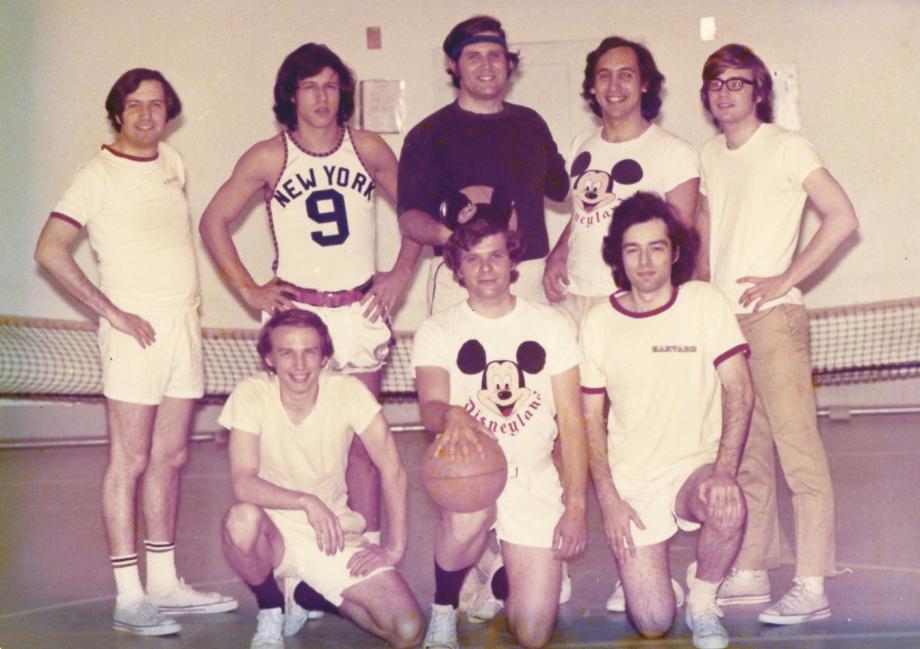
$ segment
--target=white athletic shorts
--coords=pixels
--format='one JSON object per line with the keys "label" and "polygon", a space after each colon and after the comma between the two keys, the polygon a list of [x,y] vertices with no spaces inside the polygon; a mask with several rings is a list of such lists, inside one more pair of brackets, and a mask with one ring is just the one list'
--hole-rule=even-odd
{"label": "white athletic shorts", "polygon": [[158,313],[136,313],[152,325],[157,341],[143,349],[134,337],[116,330],[105,318],[100,318],[98,334],[103,378],[103,394],[110,399],[143,405],[157,405],[165,398],[198,399],[204,394],[204,383],[201,334],[197,308]]}
{"label": "white athletic shorts", "polygon": [[630,479],[614,479],[618,494],[633,507],[645,527],[642,531],[632,522],[631,527],[633,542],[636,547],[656,544],[669,539],[680,529],[686,531],[694,531],[700,527],[699,523],[682,519],[676,514],[676,500],[680,490],[686,481],[695,471],[709,462],[695,462],[677,465],[662,475],[652,480]]}
{"label": "white athletic shorts", "polygon": [[550,456],[535,465],[524,467],[509,463],[509,470],[506,485],[496,504],[497,514],[495,526],[496,534],[499,540],[523,546],[546,548],[552,548],[554,530],[565,509],[562,500],[563,490],[558,473]]}
{"label": "white athletic shorts", "polygon": [[[367,306],[356,302],[342,307],[325,307],[293,302],[297,308],[317,313],[329,329],[334,349],[333,357],[330,361],[330,368],[335,371],[347,374],[374,372],[381,369],[385,364],[393,337],[388,323],[380,317],[374,323],[362,316]],[[263,324],[270,318],[269,314],[263,313]]]}
{"label": "white athletic shorts", "polygon": [[335,606],[340,606],[343,600],[342,593],[350,587],[385,571],[395,569],[391,566],[381,567],[364,576],[356,577],[351,575],[347,565],[351,557],[362,550],[361,545],[370,541],[362,534],[351,532],[346,533],[346,544],[343,550],[330,556],[319,550],[313,529],[306,520],[303,524],[298,524],[270,510],[264,510],[278,528],[284,541],[285,549],[280,565],[273,571],[277,579],[295,578],[306,582]]}
{"label": "white athletic shorts", "polygon": [[[431,258],[427,287],[428,316],[438,313],[467,299],[468,295],[467,291],[454,280],[453,273],[444,262],[441,256]],[[520,277],[510,286],[511,293],[542,304],[548,304],[543,287],[542,279],[545,262],[544,258],[521,262],[516,266]]]}

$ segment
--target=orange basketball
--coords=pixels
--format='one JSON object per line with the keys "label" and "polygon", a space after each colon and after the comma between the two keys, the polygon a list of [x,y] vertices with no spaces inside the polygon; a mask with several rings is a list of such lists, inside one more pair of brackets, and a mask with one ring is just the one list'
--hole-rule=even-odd
{"label": "orange basketball", "polygon": [[435,454],[436,443],[430,444],[423,461],[423,482],[432,500],[442,509],[459,513],[467,513],[481,510],[495,503],[504,488],[507,478],[507,462],[503,452],[497,442],[481,434],[480,439],[485,457],[481,458],[475,451],[467,458],[458,457],[450,461],[445,450]]}

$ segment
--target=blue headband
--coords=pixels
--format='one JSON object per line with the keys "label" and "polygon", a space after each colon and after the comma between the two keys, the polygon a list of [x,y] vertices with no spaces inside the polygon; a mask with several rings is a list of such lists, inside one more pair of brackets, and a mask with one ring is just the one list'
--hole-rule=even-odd
{"label": "blue headband", "polygon": [[482,42],[488,42],[498,44],[502,46],[507,52],[507,43],[505,39],[499,35],[485,34],[475,34],[462,40],[451,49],[449,55],[452,60],[457,60],[462,52],[463,48],[469,45]]}

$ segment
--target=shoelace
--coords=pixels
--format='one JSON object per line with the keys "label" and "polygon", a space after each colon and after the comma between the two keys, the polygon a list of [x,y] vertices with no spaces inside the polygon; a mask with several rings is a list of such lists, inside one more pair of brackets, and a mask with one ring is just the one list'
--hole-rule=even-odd
{"label": "shoelace", "polygon": [[446,636],[453,637],[455,633],[454,623],[452,614],[448,612],[433,614],[431,621],[431,636],[438,638]]}
{"label": "shoelace", "polygon": [[275,616],[270,614],[266,611],[260,611],[257,617],[257,628],[253,638],[253,642],[257,640],[261,641],[275,637],[280,636],[283,619],[281,616]]}
{"label": "shoelace", "polygon": [[742,580],[749,580],[754,579],[759,571],[755,570],[737,569],[733,569],[729,575],[725,580],[726,582],[731,581],[735,579]]}
{"label": "shoelace", "polygon": [[163,618],[163,616],[157,608],[147,599],[141,599],[134,606],[135,611],[144,621],[157,622]]}
{"label": "shoelace", "polygon": [[704,633],[715,631],[722,631],[719,619],[724,616],[723,610],[714,603],[699,611],[693,610],[694,630],[698,633]]}
{"label": "shoelace", "polygon": [[780,600],[776,605],[776,608],[781,610],[785,609],[794,608],[803,602],[807,594],[807,590],[804,584],[794,580],[792,587]]}

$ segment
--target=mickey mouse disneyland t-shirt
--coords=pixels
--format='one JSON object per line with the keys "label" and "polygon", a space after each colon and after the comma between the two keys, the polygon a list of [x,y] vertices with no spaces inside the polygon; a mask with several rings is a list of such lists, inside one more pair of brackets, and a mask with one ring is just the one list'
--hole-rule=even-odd
{"label": "mickey mouse disneyland t-shirt", "polygon": [[570,282],[568,289],[573,294],[584,296],[608,296],[616,290],[611,271],[601,257],[603,238],[607,235],[614,209],[624,200],[639,191],[653,192],[662,196],[687,180],[699,177],[698,157],[691,145],[652,123],[643,134],[631,140],[615,143],[604,140],[601,128],[593,128],[579,134],[573,141],[570,158],[572,165],[570,170],[573,210],[569,243],[568,271]]}
{"label": "mickey mouse disneyland t-shirt", "polygon": [[557,432],[551,378],[578,365],[579,357],[575,327],[567,317],[553,308],[518,297],[514,310],[499,318],[487,318],[474,312],[465,301],[429,318],[419,328],[415,336],[412,360],[413,367],[438,367],[446,370],[450,378],[450,404],[464,407],[471,416],[493,431],[510,464],[525,465],[545,459],[551,452]]}

